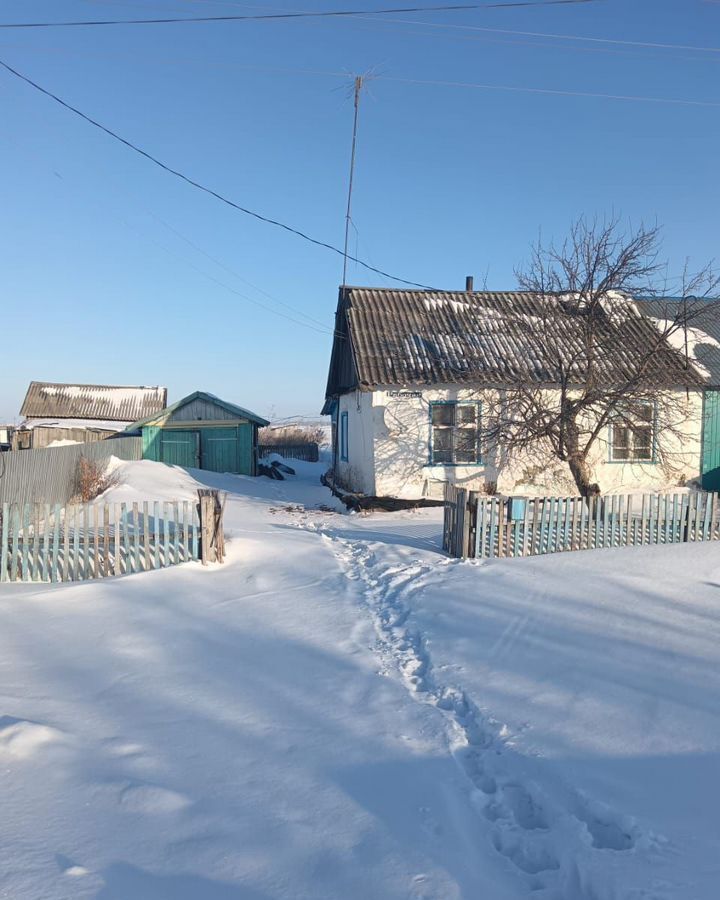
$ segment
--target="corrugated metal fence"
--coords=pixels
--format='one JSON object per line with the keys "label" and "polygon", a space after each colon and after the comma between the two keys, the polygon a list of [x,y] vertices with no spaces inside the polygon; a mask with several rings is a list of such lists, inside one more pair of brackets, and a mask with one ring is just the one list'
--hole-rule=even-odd
{"label": "corrugated metal fence", "polygon": [[720,539],[720,495],[701,492],[674,494],[613,495],[587,498],[575,497],[492,497],[447,485],[445,492],[444,549],[453,556],[460,558],[519,557],[575,550],[716,540]]}
{"label": "corrugated metal fence", "polygon": [[199,525],[196,504],[185,501],[145,501],[140,503],[93,503],[62,507],[58,504],[1,504],[0,509],[0,581],[36,581],[51,582],[76,581],[158,569],[199,558]]}
{"label": "corrugated metal fence", "polygon": [[95,460],[109,459],[112,455],[124,460],[138,460],[142,458],[142,439],[138,437],[125,437],[103,441],[34,450],[19,450],[0,454],[0,503],[37,503],[64,504],[71,500],[75,492],[75,475],[78,460],[80,456]]}
{"label": "corrugated metal fence", "polygon": [[277,454],[285,458],[294,459],[312,462],[317,462],[319,458],[319,449],[317,443],[307,443],[295,445],[271,444],[259,445],[259,455],[261,459],[273,454]]}

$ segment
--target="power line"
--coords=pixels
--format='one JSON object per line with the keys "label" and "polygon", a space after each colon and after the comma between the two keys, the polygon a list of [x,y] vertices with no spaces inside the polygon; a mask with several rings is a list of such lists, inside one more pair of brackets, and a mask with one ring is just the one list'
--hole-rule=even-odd
{"label": "power line", "polygon": [[705,107],[720,107],[720,102],[696,100],[680,98],[669,98],[638,95],[619,95],[598,92],[576,91],[560,89],[538,88],[484,83],[462,82],[424,79],[414,79],[397,76],[381,75],[375,75],[376,79],[401,83],[465,88],[472,89],[490,90],[564,96],[569,96],[627,101],[661,103],[698,106]]}
{"label": "power line", "polygon": [[[570,41],[608,44],[649,49],[669,49],[713,53],[720,53],[720,47],[711,47],[660,42],[654,42],[592,37],[562,33],[550,33],[500,28],[467,24],[441,23],[399,19],[386,19],[382,22],[389,24],[400,24],[442,29],[470,31],[556,39]],[[360,19],[371,20],[373,14],[369,13],[365,16],[353,16]]]}
{"label": "power line", "polygon": [[316,18],[334,18],[355,16],[437,12],[453,12],[500,8],[514,8],[540,6],[571,5],[601,2],[601,0],[506,0],[506,2],[498,2],[415,7],[405,7],[373,10],[307,11],[264,14],[209,16],[174,17],[135,19],[89,20],[46,22],[0,23],[0,28],[4,29],[106,26],[137,25],[149,25],[243,21],[259,21]]}
{"label": "power line", "polygon": [[[221,194],[166,164],[159,159],[78,109],[18,71],[0,59],[0,65],[10,73],[114,139],[145,158],[160,168],[195,188],[211,196],[234,209],[258,220],[277,227],[311,243],[345,257],[343,250],[331,244],[314,238],[302,231],[280,221],[268,217],[242,206]],[[432,290],[431,287],[392,275],[354,256],[346,257],[367,269],[399,283]]]}

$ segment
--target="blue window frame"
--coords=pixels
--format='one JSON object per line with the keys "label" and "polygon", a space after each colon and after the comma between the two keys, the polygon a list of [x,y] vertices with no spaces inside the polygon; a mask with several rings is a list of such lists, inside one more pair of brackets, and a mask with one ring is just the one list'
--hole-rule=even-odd
{"label": "blue window frame", "polygon": [[481,465],[481,403],[474,401],[439,401],[430,403],[430,465]]}
{"label": "blue window frame", "polygon": [[341,461],[348,462],[348,411],[341,412],[340,421],[340,457]]}
{"label": "blue window frame", "polygon": [[655,403],[636,403],[619,410],[609,426],[609,462],[616,463],[656,463],[657,408]]}

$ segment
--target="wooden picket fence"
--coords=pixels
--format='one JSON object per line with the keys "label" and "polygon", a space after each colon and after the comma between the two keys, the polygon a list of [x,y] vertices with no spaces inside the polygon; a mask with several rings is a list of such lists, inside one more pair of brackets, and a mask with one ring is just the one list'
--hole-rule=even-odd
{"label": "wooden picket fence", "polygon": [[96,503],[62,506],[38,503],[2,504],[0,523],[0,582],[31,581],[54,582],[78,581],[158,569],[198,558],[200,526],[196,504],[186,501],[145,501],[130,503]]}
{"label": "wooden picket fence", "polygon": [[716,540],[720,539],[720,494],[700,492],[673,494],[635,494],[602,496],[589,498],[573,497],[492,497],[447,485],[445,491],[444,550],[456,558],[520,557],[578,550]]}

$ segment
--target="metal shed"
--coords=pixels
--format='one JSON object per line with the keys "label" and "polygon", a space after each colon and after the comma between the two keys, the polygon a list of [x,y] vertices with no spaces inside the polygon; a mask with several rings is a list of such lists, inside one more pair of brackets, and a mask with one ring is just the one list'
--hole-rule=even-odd
{"label": "metal shed", "polygon": [[257,440],[258,428],[269,424],[267,420],[243,408],[198,390],[155,414],[133,424],[127,431],[140,431],[143,442],[143,458],[184,467],[193,467],[211,471],[236,474],[255,475],[257,471]]}

